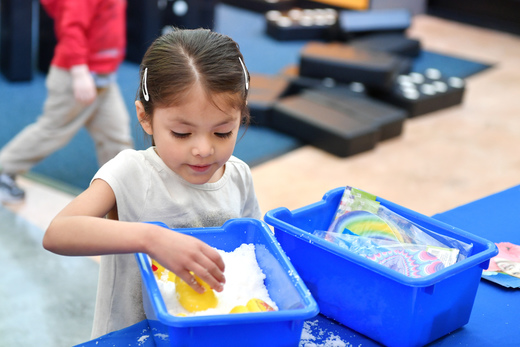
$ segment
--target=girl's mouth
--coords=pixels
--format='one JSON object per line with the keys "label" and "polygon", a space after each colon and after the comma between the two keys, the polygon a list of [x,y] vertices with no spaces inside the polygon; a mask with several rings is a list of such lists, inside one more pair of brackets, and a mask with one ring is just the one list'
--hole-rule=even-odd
{"label": "girl's mouth", "polygon": [[212,165],[189,165],[189,167],[193,170],[197,172],[203,172],[207,171],[210,167]]}

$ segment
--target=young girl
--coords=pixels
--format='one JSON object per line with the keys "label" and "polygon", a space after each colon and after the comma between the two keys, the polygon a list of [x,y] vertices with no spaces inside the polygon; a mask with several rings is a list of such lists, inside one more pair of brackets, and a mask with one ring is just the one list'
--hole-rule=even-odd
{"label": "young girl", "polygon": [[149,221],[162,221],[172,228],[221,226],[227,219],[242,217],[262,218],[254,190],[249,166],[232,156],[240,124],[250,120],[246,104],[249,76],[236,42],[226,36],[206,30],[193,30],[175,30],[157,39],[147,51],[141,63],[139,97],[135,103],[138,119],[145,132],[152,136],[152,147],[142,151],[128,150],[123,151],[99,170],[93,179],[89,188],[76,198],[55,217],[45,234],[43,244],[47,250],[63,255],[102,256],[92,339],[125,327],[145,319],[142,301],[140,274],[133,253],[140,252],[145,253],[176,274],[200,293],[204,290],[191,273],[198,276],[216,290],[221,292],[225,282],[223,262],[216,250],[195,238],[144,222]]}

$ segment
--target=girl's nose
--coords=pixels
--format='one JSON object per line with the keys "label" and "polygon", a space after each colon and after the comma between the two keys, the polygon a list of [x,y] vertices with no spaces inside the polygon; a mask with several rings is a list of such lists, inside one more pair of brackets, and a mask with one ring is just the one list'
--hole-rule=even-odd
{"label": "girl's nose", "polygon": [[203,157],[207,157],[213,155],[214,153],[214,148],[212,143],[209,139],[203,138],[199,138],[195,143],[192,149],[192,155],[197,156]]}

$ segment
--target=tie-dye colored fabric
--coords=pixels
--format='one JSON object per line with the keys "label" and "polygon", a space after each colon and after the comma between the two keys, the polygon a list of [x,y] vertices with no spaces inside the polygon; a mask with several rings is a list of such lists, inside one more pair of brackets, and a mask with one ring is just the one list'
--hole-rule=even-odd
{"label": "tie-dye colored fabric", "polygon": [[366,211],[352,211],[337,218],[332,227],[332,231],[341,234],[350,234],[384,240],[403,242],[403,238],[397,229],[393,228],[381,218],[374,214]]}
{"label": "tie-dye colored fabric", "polygon": [[418,251],[406,249],[396,249],[367,256],[367,258],[372,260],[382,265],[412,278],[420,278],[434,273],[445,268],[444,264],[436,257],[428,252],[424,251],[425,250]]}

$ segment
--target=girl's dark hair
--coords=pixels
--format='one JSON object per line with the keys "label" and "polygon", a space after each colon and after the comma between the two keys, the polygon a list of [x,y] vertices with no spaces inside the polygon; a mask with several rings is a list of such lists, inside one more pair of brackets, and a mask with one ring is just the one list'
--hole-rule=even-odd
{"label": "girl's dark hair", "polygon": [[[156,39],[145,53],[140,68],[140,84],[137,97],[142,101],[147,117],[152,117],[155,107],[167,107],[181,104],[186,94],[196,82],[200,83],[210,99],[214,101],[213,97],[216,93],[224,96],[228,105],[241,111],[243,124],[249,124],[249,111],[247,107],[247,97],[246,78],[249,82],[249,73],[242,67],[243,57],[236,42],[227,36],[205,29],[182,30],[174,28],[171,32],[165,34]],[[146,86],[143,78],[146,68]],[[148,93],[148,102],[145,98],[146,89]]]}

